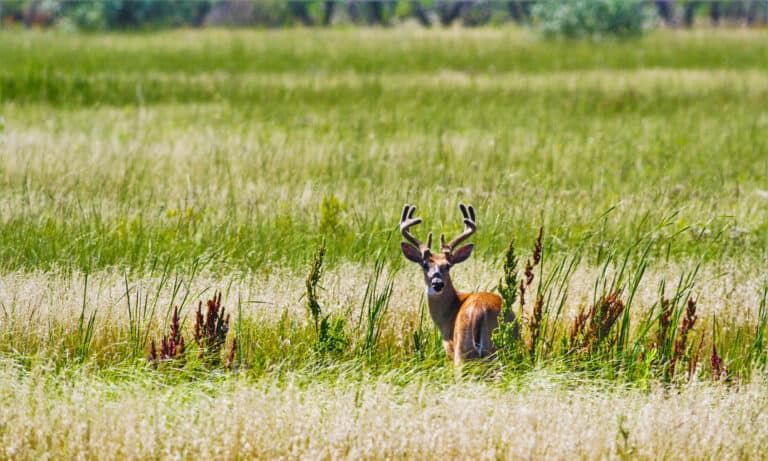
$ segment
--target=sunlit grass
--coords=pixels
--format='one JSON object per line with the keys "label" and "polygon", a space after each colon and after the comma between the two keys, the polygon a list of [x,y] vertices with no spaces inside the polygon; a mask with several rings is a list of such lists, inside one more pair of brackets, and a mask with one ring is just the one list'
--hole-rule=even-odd
{"label": "sunlit grass", "polygon": [[[0,438],[6,458],[75,457],[306,457],[641,458],[760,457],[766,446],[766,422],[758,410],[765,399],[766,261],[768,254],[768,113],[767,40],[761,31],[661,32],[635,42],[547,42],[518,29],[472,31],[180,31],[151,34],[72,35],[36,32],[0,33],[0,367]],[[501,257],[510,239],[524,261],[540,226],[544,226],[541,327],[534,350],[458,373],[448,364],[424,304],[420,274],[399,255],[396,223],[403,203],[417,203],[425,231],[452,233],[460,228],[456,205],[460,200],[476,206],[479,227],[473,259],[452,271],[459,290],[494,290],[501,275]],[[200,358],[191,340],[196,306],[219,291],[231,320],[228,341],[238,339],[231,373]],[[625,308],[608,338],[569,339],[578,315],[614,292]],[[190,346],[185,359],[148,364],[149,344],[167,334],[174,306],[179,306],[181,331]],[[678,322],[689,299],[695,300],[697,320],[681,354],[673,355],[679,324],[674,322],[663,346],[657,343],[665,305]],[[324,271],[311,298],[304,281],[321,240],[326,241]],[[535,298],[531,291],[524,306],[515,305],[526,341]],[[727,371],[713,377],[713,344]],[[315,319],[306,308],[309,298],[320,306]]]}
{"label": "sunlit grass", "polygon": [[53,453],[68,458],[95,456],[101,459],[145,459],[149,457],[267,458],[446,458],[470,456],[476,459],[521,458],[554,459],[630,457],[634,459],[699,459],[717,455],[726,458],[760,459],[767,445],[768,423],[763,412],[768,400],[764,383],[758,382],[735,389],[717,385],[694,384],[673,393],[657,386],[644,391],[582,379],[578,375],[537,373],[499,383],[453,379],[433,373],[396,385],[388,379],[351,372],[329,382],[322,376],[289,375],[283,382],[224,379],[213,374],[195,382],[172,385],[146,373],[98,376],[74,369],[67,377],[53,377],[40,372],[28,376],[6,366],[0,376],[0,416],[5,424],[0,434],[5,458],[36,459]]}
{"label": "sunlit grass", "polygon": [[[666,258],[702,257],[715,262],[730,258],[763,260],[766,249],[766,139],[762,134],[768,119],[764,111],[765,81],[751,72],[735,85],[736,73],[707,80],[699,73],[590,73],[583,76],[501,77],[474,84],[433,83],[426,77],[399,88],[397,81],[375,90],[356,85],[369,77],[350,75],[351,84],[329,90],[339,97],[323,96],[329,83],[287,90],[275,76],[253,86],[259,102],[232,101],[203,104],[157,104],[137,107],[53,108],[49,105],[5,103],[0,162],[2,265],[9,268],[62,266],[83,269],[120,265],[143,270],[157,258],[186,264],[198,257],[215,259],[221,268],[262,268],[270,262],[298,267],[322,233],[331,233],[329,259],[334,263],[345,247],[344,259],[358,260],[387,245],[392,248],[397,211],[404,202],[418,203],[432,226],[451,229],[460,225],[454,215],[457,200],[474,203],[480,214],[479,255],[497,258],[510,237],[531,238],[541,223],[548,229],[546,245],[551,251],[566,251],[612,207],[616,207],[601,229],[608,244],[621,248],[674,213],[666,233],[681,233],[672,246],[656,251]],[[322,216],[320,203],[334,195],[342,205],[335,217]],[[281,245],[260,245],[278,232]],[[332,228],[320,228],[326,217],[336,223]],[[281,102],[280,92],[293,95]]]}

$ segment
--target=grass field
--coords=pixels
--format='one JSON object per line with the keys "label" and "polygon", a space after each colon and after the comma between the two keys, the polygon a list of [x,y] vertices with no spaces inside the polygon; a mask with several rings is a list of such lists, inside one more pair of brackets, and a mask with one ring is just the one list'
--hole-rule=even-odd
{"label": "grass field", "polygon": [[[180,31],[149,34],[74,35],[0,30],[0,385],[0,459],[278,458],[525,458],[762,459],[768,444],[766,369],[768,220],[768,38],[763,31],[658,32],[631,42],[547,42],[521,30]],[[525,303],[512,306],[522,317],[523,336],[497,360],[456,370],[447,362],[425,306],[420,271],[401,257],[397,222],[404,203],[416,203],[424,220],[417,233],[460,232],[459,200],[476,206],[479,226],[473,258],[452,272],[460,290],[497,290],[506,245],[514,238],[520,273],[542,225],[544,255]],[[219,291],[230,318],[227,340],[217,357],[200,356],[192,339],[196,307]],[[622,307],[608,334],[570,334],[579,317],[615,293]],[[185,359],[149,362],[150,344],[168,333],[174,305],[180,308],[181,332],[189,345]],[[321,334],[307,308],[306,275],[323,240],[327,251],[317,293],[325,332]],[[233,337],[238,341],[231,366],[223,365]]]}

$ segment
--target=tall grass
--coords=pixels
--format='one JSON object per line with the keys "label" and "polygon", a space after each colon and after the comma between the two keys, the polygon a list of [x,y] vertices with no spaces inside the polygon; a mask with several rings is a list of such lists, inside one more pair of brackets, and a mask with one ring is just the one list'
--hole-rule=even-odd
{"label": "tall grass", "polygon": [[81,311],[78,323],[77,336],[77,343],[74,350],[75,360],[82,362],[87,359],[90,351],[92,338],[94,333],[96,310],[93,310],[90,315],[86,315],[86,302],[88,290],[88,274],[86,273],[84,278],[83,299]]}
{"label": "tall grass", "polygon": [[[358,369],[386,373],[448,363],[431,320],[425,312],[423,298],[397,290],[398,280],[418,275],[401,273],[379,254],[373,256],[370,267],[353,266],[358,273],[347,287],[343,302],[328,299],[328,289],[339,290],[337,280],[331,288],[324,281],[324,248],[321,244],[308,266],[304,285],[308,316],[287,310],[260,320],[259,309],[276,309],[268,303],[244,311],[240,300],[232,328],[220,293],[209,300],[204,311],[201,295],[211,288],[210,282],[194,280],[201,275],[191,274],[184,282],[184,293],[180,293],[180,283],[163,272],[149,286],[137,281],[133,293],[126,274],[121,275],[125,293],[120,297],[129,307],[119,321],[111,321],[98,314],[107,306],[87,303],[90,277],[83,277],[82,301],[62,360],[57,350],[32,352],[36,360],[58,359],[63,365],[89,363],[95,366],[144,366],[147,354],[151,364],[172,360],[189,361],[188,369],[231,368],[252,376],[280,376],[289,369]],[[713,306],[701,303],[700,263],[681,268],[673,278],[666,276],[650,281],[645,274],[659,274],[658,264],[648,258],[650,245],[666,245],[666,241],[650,236],[620,258],[607,255],[588,279],[583,276],[582,251],[602,235],[589,230],[582,238],[583,246],[554,260],[547,259],[542,245],[549,237],[540,233],[523,268],[509,262],[509,249],[505,266],[496,270],[508,284],[518,279],[514,300],[518,299],[516,320],[495,338],[500,349],[490,367],[499,371],[547,369],[553,367],[634,384],[654,380],[682,382],[713,376],[738,382],[748,381],[754,372],[764,373],[768,350],[764,341],[766,328],[765,287],[753,295],[755,316],[728,322],[717,321],[725,315],[713,314]],[[198,304],[194,324],[184,323],[184,306]],[[389,312],[395,293],[401,293],[399,313]],[[170,316],[156,309],[170,300],[174,307]],[[35,351],[34,339],[29,344],[15,343],[18,350]],[[572,292],[576,283],[584,287],[576,298]],[[109,333],[100,331],[109,324]],[[157,348],[155,338],[162,338]],[[719,301],[705,297],[710,303]]]}
{"label": "tall grass", "polygon": [[[554,258],[578,245],[583,230],[591,227],[607,208],[615,206],[613,218],[604,222],[602,248],[588,248],[598,264],[603,251],[626,252],[639,234],[650,232],[677,210],[663,234],[683,233],[669,248],[653,247],[650,257],[674,260],[703,257],[713,262],[750,258],[755,265],[767,253],[763,178],[768,170],[763,111],[768,85],[757,61],[765,42],[760,34],[723,32],[716,36],[661,34],[633,44],[562,44],[537,41],[505,31],[484,31],[459,37],[446,32],[398,36],[385,32],[328,32],[317,36],[298,31],[269,34],[200,32],[198,45],[180,45],[174,41],[185,33],[75,37],[35,33],[5,36],[0,46],[4,61],[0,155],[0,265],[6,269],[92,271],[114,266],[144,272],[159,260],[186,267],[201,261],[221,270],[267,270],[272,264],[301,268],[319,233],[328,235],[329,266],[343,260],[362,262],[387,244],[400,202],[429,203],[427,220],[449,224],[456,199],[478,203],[485,229],[476,240],[484,258],[498,257],[511,234],[524,242],[536,237],[532,217],[553,235],[547,250]],[[347,45],[350,36],[369,53]],[[281,245],[263,245],[279,233]],[[71,45],[89,45],[73,55]]]}
{"label": "tall grass", "polygon": [[394,281],[391,274],[388,275],[388,280],[383,281],[383,286],[380,286],[380,280],[384,276],[385,264],[385,260],[383,256],[384,252],[377,252],[374,259],[374,266],[366,287],[361,304],[360,315],[358,322],[358,328],[363,328],[365,333],[362,345],[363,350],[368,351],[376,345],[380,338],[383,327],[383,323],[393,291]]}

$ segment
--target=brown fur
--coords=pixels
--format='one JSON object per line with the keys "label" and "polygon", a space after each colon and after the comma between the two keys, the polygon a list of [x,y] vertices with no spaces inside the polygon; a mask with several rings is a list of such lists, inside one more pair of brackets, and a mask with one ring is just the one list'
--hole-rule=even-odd
{"label": "brown fur", "polygon": [[457,293],[449,282],[439,294],[428,296],[428,304],[431,317],[441,331],[444,347],[447,355],[456,365],[460,365],[464,360],[487,357],[493,354],[495,350],[492,340],[492,332],[498,325],[498,319],[502,305],[502,300],[498,295],[486,292],[472,293]]}

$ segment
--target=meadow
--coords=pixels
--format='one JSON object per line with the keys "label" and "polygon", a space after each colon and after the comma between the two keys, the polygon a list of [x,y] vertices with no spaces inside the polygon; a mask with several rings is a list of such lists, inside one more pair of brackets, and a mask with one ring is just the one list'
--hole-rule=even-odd
{"label": "meadow", "polygon": [[[49,31],[0,30],[0,448],[0,459],[284,458],[523,458],[762,459],[768,444],[766,265],[768,254],[768,38],[764,31],[732,30],[659,31],[633,41],[549,41],[518,29],[400,30],[173,31],[150,33],[72,34]],[[522,339],[508,338],[497,360],[453,369],[425,308],[421,271],[401,257],[397,224],[404,203],[415,203],[424,221],[415,232],[459,233],[458,201],[474,204],[479,222],[472,259],[452,271],[459,289],[496,291],[505,275],[505,254],[511,241],[519,263],[506,271],[517,297],[510,307],[521,316]],[[230,323],[213,342],[195,339],[196,308],[219,293]],[[187,351],[147,358],[172,332],[175,305]],[[542,226],[543,257],[521,303],[518,287]]]}

